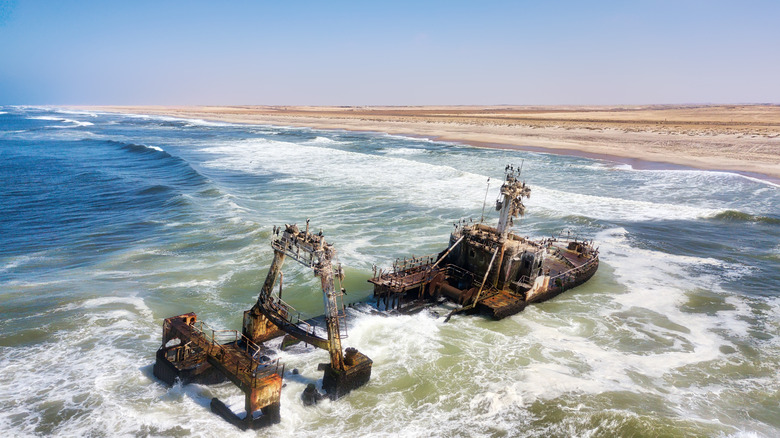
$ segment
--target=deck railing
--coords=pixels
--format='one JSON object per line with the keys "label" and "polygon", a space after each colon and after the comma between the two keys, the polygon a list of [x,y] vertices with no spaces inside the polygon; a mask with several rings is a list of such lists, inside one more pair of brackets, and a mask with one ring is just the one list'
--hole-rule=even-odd
{"label": "deck railing", "polygon": [[585,271],[591,266],[596,263],[598,263],[598,258],[593,257],[585,263],[577,267],[567,270],[556,275],[551,277],[550,281],[553,281],[557,279],[563,279]]}
{"label": "deck railing", "polygon": [[[237,330],[220,330],[214,329],[202,321],[198,321],[191,325],[195,332],[200,334],[203,339],[207,340],[212,348],[218,352],[210,352],[211,356],[216,356],[226,369],[238,375],[244,374],[251,376],[251,387],[257,387],[257,382],[274,374],[284,375],[284,365],[280,366],[278,358],[268,361],[261,361],[256,358],[262,348],[256,344]],[[246,361],[232,353],[237,350],[245,352]],[[232,344],[234,348],[227,349],[224,344]]]}

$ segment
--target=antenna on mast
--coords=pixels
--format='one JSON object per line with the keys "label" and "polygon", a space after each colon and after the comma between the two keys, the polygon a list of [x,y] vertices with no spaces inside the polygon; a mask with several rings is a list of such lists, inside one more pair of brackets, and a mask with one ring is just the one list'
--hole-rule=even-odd
{"label": "antenna on mast", "polygon": [[499,221],[496,229],[501,235],[502,240],[507,238],[508,233],[508,229],[512,226],[514,217],[523,216],[525,208],[522,202],[522,197],[530,197],[530,188],[519,181],[520,174],[524,160],[520,167],[516,168],[512,165],[507,165],[505,169],[506,175],[505,180],[499,191],[499,196],[496,205],[496,209],[500,211],[499,216]]}
{"label": "antenna on mast", "polygon": [[486,193],[483,202],[482,213],[480,221],[480,223],[483,223],[484,221],[484,214],[486,203],[486,201],[489,189],[490,184],[490,178],[488,178],[487,183]]}

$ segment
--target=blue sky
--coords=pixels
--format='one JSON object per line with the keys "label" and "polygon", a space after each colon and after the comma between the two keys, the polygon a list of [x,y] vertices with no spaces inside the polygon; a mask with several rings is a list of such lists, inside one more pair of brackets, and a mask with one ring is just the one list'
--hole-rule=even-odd
{"label": "blue sky", "polygon": [[780,103],[780,1],[429,1],[176,1],[0,0],[0,104],[258,104],[303,105],[540,104],[761,103]]}

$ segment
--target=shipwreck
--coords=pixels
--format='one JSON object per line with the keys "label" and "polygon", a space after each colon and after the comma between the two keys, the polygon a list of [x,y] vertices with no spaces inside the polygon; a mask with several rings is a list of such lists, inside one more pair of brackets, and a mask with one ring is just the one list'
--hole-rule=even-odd
{"label": "shipwreck", "polygon": [[[334,400],[367,383],[371,377],[372,360],[354,348],[342,349],[342,339],[347,338],[342,283],[344,272],[340,264],[334,265],[335,248],[325,240],[321,232],[311,233],[308,219],[304,231],[294,224],[273,228],[272,246],[274,257],[256,302],[243,316],[242,330],[215,330],[199,320],[193,312],[164,319],[162,340],[153,370],[155,376],[169,385],[194,382],[206,384],[232,381],[245,395],[245,413],[242,418],[216,397],[211,400],[211,410],[241,429],[260,428],[280,421],[280,398],[285,372],[284,365],[270,358],[271,351],[263,343],[284,335],[281,348],[300,341],[328,352],[330,362],[319,364],[318,369],[323,372],[322,387],[328,397]],[[521,170],[507,165],[496,205],[499,217],[496,227],[485,224],[484,219],[477,222],[461,220],[450,235],[448,247],[439,253],[425,257],[400,259],[388,270],[374,268],[374,275],[368,281],[373,284],[377,311],[407,313],[449,301],[456,304],[445,320],[457,313],[480,313],[499,319],[518,313],[529,304],[549,299],[590,279],[598,269],[599,255],[592,241],[581,240],[571,235],[532,240],[511,232],[514,219],[525,214],[523,199],[529,197],[532,189],[519,179]],[[324,304],[324,328],[315,323],[313,319],[302,319],[300,313],[282,299],[282,264],[288,257],[310,269],[320,278]],[[304,404],[315,404],[322,396],[310,383],[302,395]],[[278,293],[273,293],[279,281]]]}
{"label": "shipwreck", "polygon": [[408,312],[443,299],[459,305],[448,316],[461,312],[486,314],[497,320],[520,312],[529,304],[547,300],[590,279],[598,269],[599,262],[598,251],[593,242],[566,235],[538,240],[531,240],[510,232],[514,219],[525,214],[525,207],[522,201],[530,196],[531,188],[520,180],[520,168],[507,166],[496,204],[499,217],[496,227],[485,224],[483,219],[477,222],[462,220],[458,222],[450,236],[448,248],[440,253],[422,257],[413,257],[397,260],[389,270],[374,269],[375,275],[368,281],[373,284],[378,307],[393,311]]}

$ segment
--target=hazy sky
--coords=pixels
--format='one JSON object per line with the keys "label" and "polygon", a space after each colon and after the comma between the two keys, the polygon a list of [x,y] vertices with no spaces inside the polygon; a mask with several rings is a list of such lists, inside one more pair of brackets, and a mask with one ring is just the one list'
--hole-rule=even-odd
{"label": "hazy sky", "polygon": [[242,1],[104,0],[14,1],[0,0],[0,104],[312,104],[316,105],[505,104],[780,103],[780,0],[686,1],[486,1]]}

